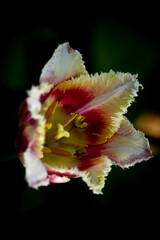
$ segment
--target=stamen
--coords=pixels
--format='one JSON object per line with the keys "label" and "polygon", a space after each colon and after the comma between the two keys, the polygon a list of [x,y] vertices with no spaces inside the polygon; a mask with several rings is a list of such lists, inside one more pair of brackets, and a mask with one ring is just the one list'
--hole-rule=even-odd
{"label": "stamen", "polygon": [[52,123],[46,123],[45,125],[45,129],[48,130],[50,130],[52,127]]}
{"label": "stamen", "polygon": [[78,116],[76,117],[74,123],[76,127],[82,129],[87,127],[89,125],[85,122],[83,122],[85,118],[85,117],[80,115],[76,115]]}
{"label": "stamen", "polygon": [[68,131],[64,130],[63,124],[62,126],[59,122],[57,125],[57,133],[55,137],[56,140],[57,138],[57,140],[63,137],[65,137],[69,138],[70,134]]}
{"label": "stamen", "polygon": [[81,124],[80,123],[78,127],[82,129],[83,128],[87,127],[89,125],[85,122]]}
{"label": "stamen", "polygon": [[52,114],[54,114],[56,109],[58,105],[58,102],[54,101],[51,105],[47,110],[45,113],[45,116],[46,120],[49,120]]}
{"label": "stamen", "polygon": [[75,155],[79,156],[77,157],[82,157],[87,156],[86,149],[84,147],[80,147],[76,150],[76,154]]}
{"label": "stamen", "polygon": [[74,156],[73,155],[73,153],[71,151],[57,147],[54,147],[48,148],[44,146],[42,150],[43,154],[47,154],[51,153],[57,155],[68,157]]}
{"label": "stamen", "polygon": [[71,113],[71,117],[68,119],[63,123],[63,127],[65,127],[74,120],[77,116],[77,114],[75,113]]}
{"label": "stamen", "polygon": [[73,156],[73,153],[71,151],[57,147],[51,147],[50,151],[51,149],[51,153],[53,153],[53,154],[62,156],[69,157]]}
{"label": "stamen", "polygon": [[42,150],[42,151],[44,154],[51,153],[51,150],[48,148],[44,146]]}
{"label": "stamen", "polygon": [[69,146],[77,148],[81,147],[85,147],[84,148],[89,146],[85,144],[68,143],[61,143],[63,142],[59,143],[60,146],[64,146],[65,147]]}

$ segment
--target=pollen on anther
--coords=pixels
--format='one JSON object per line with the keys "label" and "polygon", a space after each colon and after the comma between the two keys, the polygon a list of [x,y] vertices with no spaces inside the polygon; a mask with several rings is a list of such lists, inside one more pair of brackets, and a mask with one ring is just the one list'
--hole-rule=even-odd
{"label": "pollen on anther", "polygon": [[50,130],[52,127],[52,123],[46,123],[45,125],[45,129],[48,130]]}
{"label": "pollen on anther", "polygon": [[42,150],[42,151],[44,154],[51,153],[51,150],[48,148],[44,146]]}

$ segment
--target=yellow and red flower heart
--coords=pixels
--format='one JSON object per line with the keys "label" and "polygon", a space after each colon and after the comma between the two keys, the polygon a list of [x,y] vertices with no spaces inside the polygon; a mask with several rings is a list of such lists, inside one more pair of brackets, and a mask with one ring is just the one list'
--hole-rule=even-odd
{"label": "yellow and red flower heart", "polygon": [[19,121],[20,129],[16,138],[16,146],[19,157],[26,169],[26,179],[30,187],[36,188],[40,186],[46,186],[51,183],[64,183],[75,177],[81,177],[92,191],[97,194],[102,193],[106,177],[111,169],[111,165],[117,165],[123,168],[127,168],[134,165],[138,162],[149,159],[152,155],[148,141],[142,132],[136,130],[124,115],[137,94],[139,87],[142,87],[137,80],[137,75],[132,75],[128,73],[113,72],[89,75],[86,70],[80,53],[70,47],[68,43],[64,43],[57,48],[51,58],[43,68],[40,78],[40,84],[31,88],[28,92],[28,96],[21,105],[19,113]]}

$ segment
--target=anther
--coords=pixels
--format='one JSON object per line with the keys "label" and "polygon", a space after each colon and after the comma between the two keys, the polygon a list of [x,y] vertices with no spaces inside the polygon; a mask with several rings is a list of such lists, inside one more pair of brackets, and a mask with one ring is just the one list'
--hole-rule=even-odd
{"label": "anther", "polygon": [[82,157],[87,156],[86,149],[84,147],[80,147],[76,150],[76,154],[74,154],[78,156],[76,157]]}
{"label": "anther", "polygon": [[85,118],[84,116],[78,115],[75,119],[74,121],[75,127],[82,129],[86,128],[88,125],[86,122],[83,122]]}
{"label": "anther", "polygon": [[71,113],[70,119],[69,117],[63,124],[63,127],[65,127],[74,120],[77,116],[77,114],[75,113]]}
{"label": "anther", "polygon": [[45,119],[49,120],[52,115],[54,114],[56,109],[58,105],[58,102],[53,102],[50,106],[45,113]]}
{"label": "anther", "polygon": [[46,123],[45,125],[45,129],[48,130],[50,130],[52,127],[52,123]]}
{"label": "anther", "polygon": [[48,148],[44,146],[42,150],[42,151],[44,154],[51,153],[51,150]]}

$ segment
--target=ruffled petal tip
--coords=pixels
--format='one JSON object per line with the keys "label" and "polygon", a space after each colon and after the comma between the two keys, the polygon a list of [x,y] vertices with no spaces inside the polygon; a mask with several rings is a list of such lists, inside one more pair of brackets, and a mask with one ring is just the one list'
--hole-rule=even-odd
{"label": "ruffled petal tip", "polygon": [[52,57],[51,58],[46,64],[42,70],[42,72],[40,78],[40,82],[47,82],[54,85],[55,86],[61,82],[69,79],[73,77],[76,77],[82,74],[86,74],[87,72],[84,65],[81,54],[76,50],[74,50],[70,48],[69,43],[65,43],[60,45],[59,46],[55,51]]}
{"label": "ruffled petal tip", "polygon": [[150,149],[149,141],[141,131],[135,129],[131,123],[126,119],[128,118],[124,118],[119,129],[118,129],[117,133],[114,134],[112,138],[108,140],[104,146],[104,150],[101,151],[105,154],[112,160],[113,164],[118,165],[123,168],[127,168],[141,162],[145,160],[147,160],[153,157],[152,153]]}

